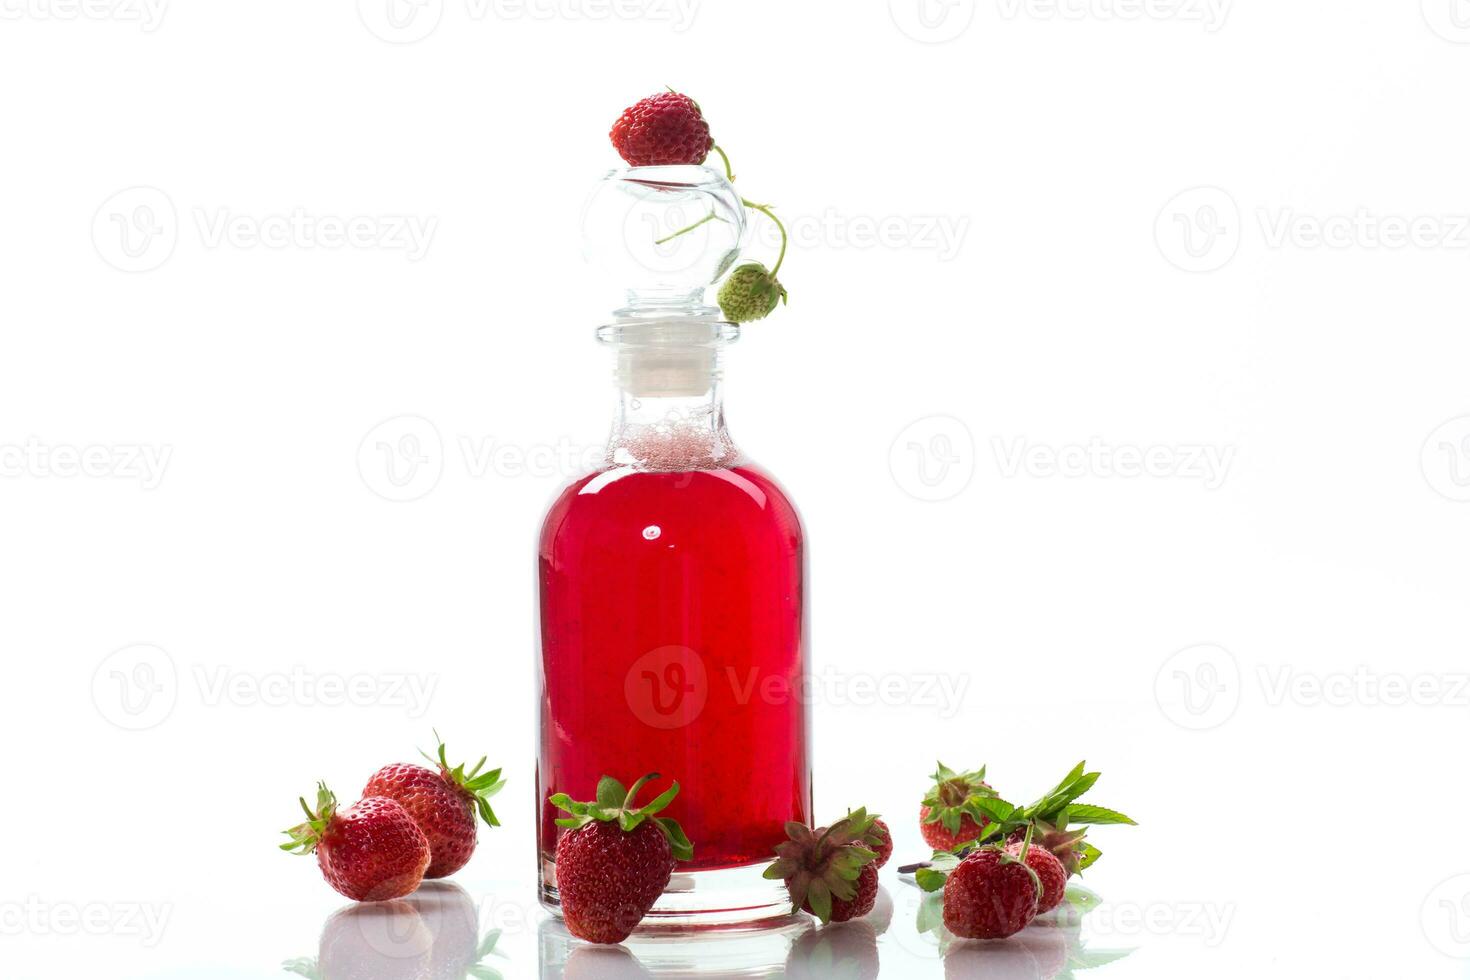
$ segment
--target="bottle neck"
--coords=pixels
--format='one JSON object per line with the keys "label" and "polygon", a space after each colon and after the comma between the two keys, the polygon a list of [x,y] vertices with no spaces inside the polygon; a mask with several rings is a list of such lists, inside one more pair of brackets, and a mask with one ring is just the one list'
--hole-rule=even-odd
{"label": "bottle neck", "polygon": [[722,400],[721,348],[735,337],[735,327],[718,321],[677,320],[651,323],[622,323],[603,329],[599,336],[615,350],[618,402],[606,454],[608,465],[665,471],[715,469],[730,465],[739,455],[727,431]]}

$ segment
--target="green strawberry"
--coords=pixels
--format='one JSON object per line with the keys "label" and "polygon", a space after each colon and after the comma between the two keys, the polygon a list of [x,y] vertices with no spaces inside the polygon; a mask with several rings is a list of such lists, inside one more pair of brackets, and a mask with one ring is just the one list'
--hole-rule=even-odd
{"label": "green strawberry", "polygon": [[760,262],[751,262],[740,265],[731,272],[719,290],[718,301],[725,316],[732,322],[741,323],[762,319],[771,313],[779,303],[786,300],[787,292],[773,274]]}

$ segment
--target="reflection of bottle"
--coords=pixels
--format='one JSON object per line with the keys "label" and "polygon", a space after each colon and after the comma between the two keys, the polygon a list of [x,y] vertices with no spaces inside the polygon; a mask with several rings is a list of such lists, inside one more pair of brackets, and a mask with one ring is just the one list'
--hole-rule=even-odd
{"label": "reflection of bottle", "polygon": [[[694,844],[694,861],[679,864],[667,893],[651,913],[665,921],[743,921],[779,914],[790,905],[782,887],[760,877],[787,820],[809,821],[811,797],[807,742],[804,546],[798,514],[777,483],[738,452],[726,429],[720,391],[720,351],[739,331],[701,303],[703,286],[732,262],[743,221],[736,205],[700,242],[713,259],[647,265],[652,282],[598,336],[615,351],[620,400],[604,466],[567,487],[548,511],[540,542],[541,681],[540,838],[544,901],[555,907],[555,810],[546,800],[554,792],[591,800],[604,773],[628,783],[651,771],[663,774],[655,793],[677,778],[682,791],[665,814],[678,820]],[[634,188],[638,208],[657,206],[662,194],[687,214],[692,194],[715,214],[733,198],[724,180],[704,168],[658,168],[655,182],[646,168],[612,176]],[[624,219],[616,237],[631,235]]]}
{"label": "reflection of bottle", "polygon": [[[778,920],[765,927],[735,930],[699,929],[680,930],[677,935],[635,933],[619,946],[592,945],[572,937],[558,918],[544,919],[538,927],[539,980],[577,980],[584,977],[599,980],[644,980],[661,977],[708,977],[773,978],[786,976],[792,949],[815,931],[815,920],[805,915]],[[841,976],[827,972],[824,977]]]}

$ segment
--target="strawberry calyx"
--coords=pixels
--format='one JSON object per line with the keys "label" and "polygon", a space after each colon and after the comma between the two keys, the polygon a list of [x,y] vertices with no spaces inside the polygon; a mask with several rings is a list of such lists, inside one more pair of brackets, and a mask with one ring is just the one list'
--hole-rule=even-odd
{"label": "strawberry calyx", "polygon": [[877,853],[866,846],[875,834],[873,823],[877,815],[868,816],[864,807],[860,808],[828,828],[812,828],[794,821],[785,824],[788,839],[775,847],[776,858],[762,874],[768,880],[784,879],[792,899],[793,914],[806,907],[825,925],[831,920],[833,898],[849,902],[857,896],[856,883],[864,868],[876,859]]}
{"label": "strawberry calyx", "polygon": [[968,816],[978,827],[995,821],[995,815],[988,801],[999,800],[998,794],[985,782],[986,767],[967,772],[956,772],[938,762],[931,789],[922,802],[928,810],[924,823],[940,823],[951,834],[959,833],[963,819]]}
{"label": "strawberry calyx", "polygon": [[438,766],[442,777],[469,799],[481,819],[490,827],[501,826],[488,800],[504,787],[505,781],[501,778],[502,768],[480,773],[488,757],[483,757],[467,771],[464,764],[452,767],[448,764],[446,745],[435,731],[435,738],[438,743],[437,757],[420,752],[427,760]]}
{"label": "strawberry calyx", "polygon": [[302,854],[312,854],[334,818],[337,806],[336,797],[328,788],[324,782],[319,782],[316,809],[314,810],[308,805],[304,797],[299,798],[300,805],[307,818],[305,822],[282,832],[291,838],[290,842],[279,845],[280,849],[290,852]]}
{"label": "strawberry calyx", "polygon": [[865,808],[859,808],[854,811],[850,811],[846,819],[851,823],[851,832],[857,841],[873,847],[881,847],[888,839],[888,835],[882,827],[876,825],[882,814],[868,814]]}
{"label": "strawberry calyx", "polygon": [[603,776],[598,783],[596,800],[589,802],[574,801],[565,793],[554,794],[548,799],[552,804],[572,815],[555,821],[556,825],[575,831],[595,821],[616,823],[625,832],[631,832],[646,821],[651,821],[668,841],[675,858],[681,861],[692,861],[693,851],[691,843],[677,821],[670,818],[652,816],[668,806],[677,795],[680,787],[677,781],[667,790],[645,806],[635,808],[634,799],[645,784],[660,777],[658,773],[649,773],[626,789],[612,776]]}

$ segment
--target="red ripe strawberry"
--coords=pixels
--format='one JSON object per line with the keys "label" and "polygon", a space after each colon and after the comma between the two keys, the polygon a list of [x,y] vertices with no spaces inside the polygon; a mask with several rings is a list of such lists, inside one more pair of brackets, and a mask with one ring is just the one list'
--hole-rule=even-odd
{"label": "red ripe strawberry", "polygon": [[407,811],[392,799],[368,797],[339,812],[336,799],[324,784],[320,784],[316,811],[300,800],[308,821],[285,832],[292,840],[281,849],[306,854],[315,852],[323,876],[339,893],[358,901],[378,901],[402,897],[417,889],[431,860],[428,840]]}
{"label": "red ripe strawberry", "polygon": [[949,875],[944,885],[943,918],[946,928],[957,937],[979,939],[1002,939],[1021,931],[1036,916],[1042,883],[1022,858],[998,846],[984,846],[972,850]]}
{"label": "red ripe strawberry", "polygon": [[555,874],[561,909],[568,930],[577,937],[596,943],[618,943],[629,936],[666,888],[677,860],[692,860],[692,846],[676,820],[651,816],[666,807],[679,792],[678,782],[642,809],[632,805],[638,791],[658,773],[643,776],[628,791],[614,778],[605,776],[599,781],[596,800],[590,803],[573,802],[564,792],[552,796],[549,802],[573,815],[555,822],[565,829],[556,845]]}
{"label": "red ripe strawberry", "polygon": [[611,141],[624,160],[632,166],[679,165],[698,165],[704,161],[714,144],[709,128],[697,103],[686,95],[670,91],[649,96],[626,109],[610,130]]}
{"label": "red ripe strawberry", "polygon": [[936,850],[950,851],[981,836],[990,819],[983,811],[981,800],[995,798],[996,794],[984,780],[985,766],[974,772],[956,773],[939,762],[930,790],[923,800],[920,813],[921,831],[926,842]]}
{"label": "red ripe strawberry", "polygon": [[1036,875],[1042,887],[1042,894],[1039,900],[1037,914],[1043,914],[1057,907],[1064,898],[1069,876],[1061,861],[1049,851],[1034,844],[1028,847],[1024,843],[1008,845],[1007,852],[1020,856],[1024,848],[1024,862]]}
{"label": "red ripe strawberry", "polygon": [[822,923],[845,921],[867,915],[875,904],[878,888],[876,853],[867,846],[866,836],[872,832],[873,819],[861,808],[828,828],[812,829],[796,822],[786,823],[788,839],[776,847],[777,858],[763,873],[768,880],[784,879],[792,901],[792,912],[805,911],[818,917]]}
{"label": "red ripe strawberry", "polygon": [[481,774],[484,758],[467,772],[462,764],[451,768],[447,762],[445,745],[440,741],[437,759],[425,756],[439,765],[437,770],[410,764],[396,764],[385,767],[372,776],[363,790],[363,797],[378,796],[393,799],[408,811],[428,839],[433,857],[424,877],[434,879],[446,877],[462,869],[476,848],[476,812],[491,828],[500,825],[487,800],[504,786],[500,768]]}

